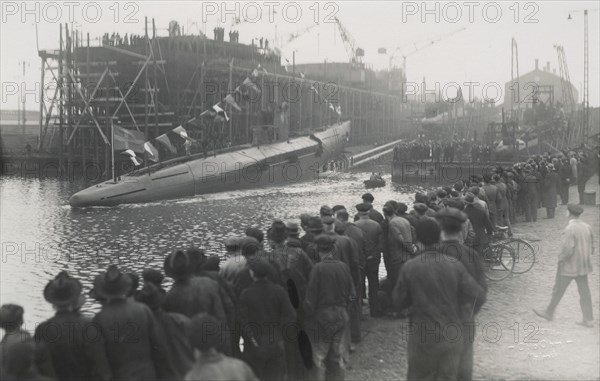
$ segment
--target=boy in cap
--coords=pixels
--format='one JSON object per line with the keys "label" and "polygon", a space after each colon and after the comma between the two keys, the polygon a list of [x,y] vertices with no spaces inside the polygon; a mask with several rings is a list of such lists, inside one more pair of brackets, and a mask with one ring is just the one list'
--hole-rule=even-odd
{"label": "boy in cap", "polygon": [[348,310],[355,299],[354,285],[348,265],[335,258],[335,239],[332,235],[322,234],[315,239],[321,261],[315,265],[310,275],[305,303],[305,311],[310,322],[314,368],[312,380],[321,381],[326,380],[326,374],[330,374],[333,379],[343,380],[348,357],[347,331],[349,327],[349,319]]}
{"label": "boy in cap", "polygon": [[549,304],[545,310],[533,309],[537,315],[547,320],[553,320],[555,310],[570,283],[574,280],[577,284],[583,316],[583,320],[577,324],[587,327],[593,327],[593,312],[591,296],[588,281],[588,274],[592,272],[593,267],[592,262],[592,254],[594,253],[593,238],[593,232],[591,227],[579,219],[584,210],[581,206],[573,204],[567,204],[569,222],[565,230],[565,238],[559,253],[557,274],[551,300]]}
{"label": "boy in cap", "polygon": [[221,353],[218,349],[221,339],[221,334],[224,328],[218,319],[208,314],[202,313],[194,317],[191,321],[188,331],[188,336],[192,345],[195,350],[195,357],[196,361],[192,368],[187,374],[184,379],[185,381],[210,380],[260,381],[249,366],[241,360],[229,357]]}
{"label": "boy in cap", "polygon": [[296,313],[290,302],[287,292],[280,286],[269,281],[268,277],[270,264],[264,260],[260,259],[250,263],[250,273],[254,282],[242,292],[238,305],[238,313],[245,345],[243,356],[260,380],[266,381],[270,380],[277,381],[285,378],[286,370],[286,363],[284,335],[284,330],[296,322]]}
{"label": "boy in cap", "polygon": [[15,304],[5,304],[0,307],[0,327],[6,332],[0,342],[0,373],[2,373],[7,365],[6,357],[11,351],[11,347],[21,343],[27,343],[31,344],[31,335],[26,331],[22,329],[24,309],[20,306]]}
{"label": "boy in cap", "polygon": [[41,374],[61,380],[85,380],[89,379],[108,380],[112,377],[105,351],[103,340],[88,340],[88,332],[97,331],[97,327],[92,326],[92,320],[80,314],[79,309],[85,300],[82,294],[82,285],[77,279],[70,277],[66,271],[62,271],[45,286],[44,293],[45,300],[53,306],[56,312],[54,316],[41,324],[36,328],[34,336],[37,346],[37,356],[36,363]]}

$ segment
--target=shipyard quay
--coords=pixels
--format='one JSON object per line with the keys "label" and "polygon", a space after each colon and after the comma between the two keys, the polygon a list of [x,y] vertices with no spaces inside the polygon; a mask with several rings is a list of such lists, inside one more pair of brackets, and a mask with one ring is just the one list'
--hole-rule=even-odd
{"label": "shipyard quay", "polygon": [[351,1],[25,1],[0,1],[0,365],[0,380],[193,381],[600,380],[600,4],[590,1],[553,2]]}

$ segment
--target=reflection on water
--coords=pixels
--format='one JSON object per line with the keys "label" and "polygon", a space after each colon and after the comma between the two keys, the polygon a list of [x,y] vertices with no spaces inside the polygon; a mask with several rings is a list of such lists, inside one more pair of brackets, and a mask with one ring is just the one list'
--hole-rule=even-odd
{"label": "reflection on water", "polygon": [[[232,234],[242,234],[248,226],[256,226],[265,230],[275,217],[284,220],[298,219],[301,213],[318,214],[319,206],[341,204],[347,206],[351,214],[365,190],[362,181],[369,177],[367,173],[336,173],[317,181],[293,184],[289,186],[229,192],[147,204],[71,209],[67,201],[70,195],[85,186],[80,183],[66,181],[11,178],[0,178],[0,209],[1,221],[0,236],[2,248],[0,303],[19,303],[25,307],[27,329],[33,329],[33,324],[41,322],[52,314],[51,306],[43,300],[43,287],[56,273],[64,269],[79,277],[88,292],[95,275],[110,263],[118,263],[129,271],[139,272],[146,267],[161,268],[165,253],[176,248],[192,245],[204,247],[209,253],[221,254],[223,237]],[[395,188],[387,178],[387,187],[371,190],[375,197],[375,207],[380,209],[386,200],[410,202],[415,190]],[[92,310],[98,308],[88,302],[83,309]]]}

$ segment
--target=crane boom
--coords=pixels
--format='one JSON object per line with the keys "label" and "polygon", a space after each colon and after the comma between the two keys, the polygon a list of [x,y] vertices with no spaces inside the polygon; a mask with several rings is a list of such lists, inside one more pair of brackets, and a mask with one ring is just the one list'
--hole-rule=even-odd
{"label": "crane boom", "polygon": [[364,51],[360,48],[356,46],[355,40],[349,32],[343,25],[340,20],[336,17],[334,17],[335,20],[346,51],[351,62],[356,62],[361,63],[362,61],[361,57],[364,55]]}

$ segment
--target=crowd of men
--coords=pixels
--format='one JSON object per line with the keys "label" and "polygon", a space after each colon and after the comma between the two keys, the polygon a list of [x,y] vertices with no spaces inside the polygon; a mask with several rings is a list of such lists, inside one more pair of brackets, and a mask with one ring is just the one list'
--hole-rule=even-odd
{"label": "crowd of men", "polygon": [[[89,296],[102,306],[92,318],[79,311],[86,300],[81,282],[63,270],[48,283],[42,295],[57,313],[35,328],[33,338],[23,327],[24,308],[11,303],[0,307],[0,327],[6,330],[0,348],[0,371],[4,380],[343,380],[351,351],[360,350],[363,303],[372,318],[409,316],[412,327],[408,341],[408,379],[446,379],[469,380],[472,376],[475,317],[486,300],[487,287],[480,255],[497,225],[510,226],[521,212],[529,222],[536,220],[540,192],[549,217],[553,218],[558,194],[566,204],[568,195],[559,185],[585,173],[574,152],[570,160],[542,156],[465,181],[427,193],[417,193],[411,209],[404,202],[386,201],[381,213],[373,207],[374,197],[369,193],[362,195],[362,202],[349,209],[342,205],[322,206],[318,213],[300,215],[300,223],[275,220],[266,232],[250,225],[243,236],[229,236],[224,243],[224,254],[210,256],[196,247],[173,251],[164,260],[163,269],[147,268],[139,276],[112,265],[95,277]],[[535,312],[549,320],[571,279],[576,279],[581,291],[585,325],[591,326],[591,297],[584,293],[592,260],[586,259],[583,271],[574,264],[556,289],[548,309]],[[567,205],[573,219],[584,211],[579,205]],[[459,339],[447,337],[448,327],[460,329]],[[380,280],[379,271],[382,258],[388,276]],[[166,276],[174,281],[167,291],[164,282]],[[590,243],[585,245],[588,255],[593,250]],[[583,223],[579,227],[587,232],[592,230]],[[570,169],[568,177],[561,174],[564,168]]]}
{"label": "crowd of men", "polygon": [[[447,162],[463,161],[470,159],[474,162],[482,161],[483,162],[491,162],[494,160],[493,147],[489,145],[475,144],[463,140],[463,141],[444,142],[428,141],[422,141],[404,142],[396,144],[393,151],[393,160],[397,162],[417,160],[420,161]],[[470,158],[467,156],[470,152]]]}
{"label": "crowd of men", "polygon": [[140,35],[136,35],[132,34],[128,36],[127,32],[123,37],[118,33],[114,33],[110,34],[106,32],[102,37],[102,45],[111,46],[131,46],[140,45],[145,42],[145,37]]}

